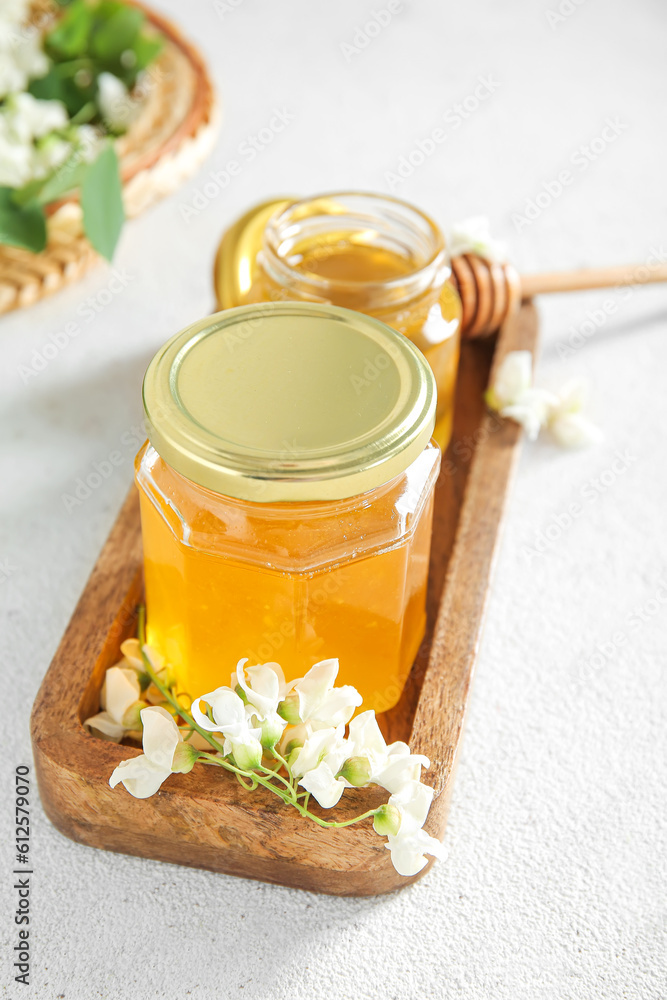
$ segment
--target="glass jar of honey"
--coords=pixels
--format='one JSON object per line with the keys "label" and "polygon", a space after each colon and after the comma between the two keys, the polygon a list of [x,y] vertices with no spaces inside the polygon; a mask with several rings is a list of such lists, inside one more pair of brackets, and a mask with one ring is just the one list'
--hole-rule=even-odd
{"label": "glass jar of honey", "polygon": [[180,686],[194,697],[227,682],[239,658],[280,662],[288,679],[303,675],[314,663],[333,656],[340,659],[339,683],[356,685],[368,707],[386,711],[399,698],[423,636],[434,488],[441,451],[431,440],[437,394],[431,369],[411,342],[381,322],[346,309],[293,302],[242,307],[215,314],[183,330],[160,350],[149,366],[144,383],[144,404],[149,440],[137,457],[136,474],[141,504],[148,639],[173,666]]}
{"label": "glass jar of honey", "polygon": [[410,204],[389,197],[363,193],[332,193],[289,204],[268,220],[263,233],[262,247],[257,257],[256,280],[247,301],[275,301],[294,300],[328,303],[374,316],[408,337],[428,359],[436,379],[438,395],[435,437],[443,450],[450,439],[459,349],[461,306],[458,294],[449,280],[451,273],[442,232],[433,220]]}

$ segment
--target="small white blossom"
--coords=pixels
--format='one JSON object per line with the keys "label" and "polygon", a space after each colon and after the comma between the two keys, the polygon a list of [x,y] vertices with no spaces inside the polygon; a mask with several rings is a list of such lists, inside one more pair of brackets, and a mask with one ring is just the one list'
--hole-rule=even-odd
{"label": "small white blossom", "polygon": [[430,764],[428,758],[422,755],[412,755],[406,742],[398,741],[387,746],[373,710],[367,710],[354,718],[349,724],[349,742],[354,752],[350,755],[367,757],[371,767],[370,782],[380,785],[392,793],[397,791],[407,782],[419,780],[422,766],[428,768]]}
{"label": "small white blossom", "polygon": [[528,351],[515,351],[507,354],[498,368],[493,382],[485,396],[488,405],[502,416],[513,420],[523,426],[529,439],[534,441],[543,428],[549,428],[558,443],[567,447],[575,447],[598,442],[603,435],[581,412],[584,399],[584,384],[580,379],[569,383],[558,393],[534,387],[532,383],[532,354]]}
{"label": "small white blossom", "polygon": [[137,110],[137,105],[132,99],[123,81],[111,73],[103,72],[97,78],[98,90],[97,101],[105,124],[110,131],[122,131],[127,130]]}
{"label": "small white blossom", "polygon": [[290,761],[290,768],[293,775],[299,779],[299,784],[312,794],[323,808],[330,808],[338,802],[348,783],[336,777],[346,759],[351,756],[349,743],[344,739],[344,723],[337,727],[318,729],[307,736],[301,748],[296,751]]}
{"label": "small white blossom", "polygon": [[336,726],[347,723],[351,719],[355,708],[362,704],[362,697],[353,686],[333,687],[339,668],[339,661],[335,659],[328,659],[315,664],[302,679],[295,682],[292,687],[298,698],[300,722],[312,724],[313,728]]}
{"label": "small white blossom", "polygon": [[123,723],[124,716],[128,709],[140,699],[141,691],[136,671],[130,668],[118,665],[107,669],[100,696],[100,703],[103,711],[85,720],[84,725],[103,734],[110,740],[119,743],[127,731],[127,727]]}
{"label": "small white blossom", "polygon": [[279,664],[273,662],[252,666],[246,668],[247,658],[238,661],[236,672],[232,676],[232,686],[236,683],[242,688],[249,704],[253,706],[261,717],[265,718],[277,712],[278,705],[285,695],[286,685],[283,671]]}
{"label": "small white blossom", "polygon": [[447,855],[446,849],[440,841],[427,834],[422,828],[426,820],[433,797],[433,789],[415,780],[406,784],[397,792],[390,796],[388,805],[397,808],[400,815],[400,824],[397,834],[388,836],[386,847],[390,850],[392,862],[399,874],[409,876],[417,874],[427,864],[426,854],[445,859]]}
{"label": "small white blossom", "polygon": [[557,393],[557,400],[549,415],[547,423],[549,429],[558,443],[564,447],[571,448],[576,448],[598,443],[603,439],[602,433],[582,412],[588,393],[587,383],[582,379],[577,379],[569,382]]}
{"label": "small white blossom", "polygon": [[182,737],[173,718],[165,709],[158,706],[153,706],[141,710],[141,716],[143,727],[143,754],[120,763],[112,773],[109,783],[112,788],[122,782],[128,792],[137,798],[146,798],[157,792],[163,782],[172,772],[176,750],[182,742]]}
{"label": "small white blossom", "polygon": [[0,186],[15,188],[20,188],[32,178],[34,151],[31,145],[26,145],[4,135],[0,132]]}
{"label": "small white blossom", "polygon": [[326,761],[322,761],[319,765],[304,774],[298,783],[311,794],[323,808],[331,808],[338,803],[346,787],[343,781],[337,780],[330,766]]}
{"label": "small white blossom", "polygon": [[27,23],[30,11],[30,3],[26,0],[2,0],[0,7],[0,99],[9,94],[25,90],[30,80],[42,76],[48,71],[49,61],[42,48],[42,40],[39,30]]}
{"label": "small white blossom", "polygon": [[2,110],[9,128],[17,140],[24,142],[40,138],[55,130],[66,128],[69,122],[67,111],[64,104],[57,100],[40,100],[26,92],[14,94],[8,99]]}
{"label": "small white blossom", "polygon": [[[197,699],[192,703],[191,712],[194,719],[203,730],[221,733],[224,738],[223,746],[225,754],[233,754],[236,763],[243,769],[251,769],[260,765],[262,757],[261,728],[252,726],[243,701],[231,688],[223,686]],[[213,723],[200,707],[202,701],[209,705],[213,718]]]}
{"label": "small white blossom", "polygon": [[454,224],[451,228],[447,242],[450,258],[468,253],[473,253],[493,263],[504,263],[507,259],[507,247],[505,243],[491,237],[488,217],[480,215],[466,219]]}

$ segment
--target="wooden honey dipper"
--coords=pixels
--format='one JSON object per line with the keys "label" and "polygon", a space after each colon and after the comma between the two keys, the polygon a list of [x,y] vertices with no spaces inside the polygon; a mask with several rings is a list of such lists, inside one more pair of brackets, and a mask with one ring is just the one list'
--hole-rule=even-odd
{"label": "wooden honey dipper", "polygon": [[489,335],[497,330],[505,319],[519,306],[520,302],[537,294],[593,289],[623,285],[630,286],[667,281],[667,263],[589,268],[558,272],[549,272],[521,275],[512,264],[492,262],[473,253],[467,253],[451,259],[452,278],[462,302],[462,336],[470,338]]}

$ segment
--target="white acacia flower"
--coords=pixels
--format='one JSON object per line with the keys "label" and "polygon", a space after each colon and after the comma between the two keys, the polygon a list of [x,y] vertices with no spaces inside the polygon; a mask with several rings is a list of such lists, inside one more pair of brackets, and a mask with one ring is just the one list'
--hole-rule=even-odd
{"label": "white acacia flower", "polygon": [[532,386],[532,354],[528,351],[515,351],[507,354],[498,368],[492,386],[488,389],[485,397],[488,405],[502,416],[514,420],[523,426],[529,439],[534,441],[542,428],[548,427],[557,441],[563,446],[575,447],[598,442],[602,436],[599,431],[581,412],[584,399],[584,384],[580,379],[568,383],[558,394]]}
{"label": "white acacia flower", "polygon": [[427,817],[433,797],[433,789],[416,780],[406,784],[389,798],[389,805],[395,807],[400,815],[400,824],[397,834],[388,836],[386,847],[390,850],[392,862],[399,874],[406,876],[417,874],[427,864],[426,854],[445,859],[448,853],[442,843],[428,834],[422,829]]}
{"label": "white acacia flower", "polygon": [[574,379],[564,385],[557,395],[557,400],[549,414],[547,426],[558,443],[564,447],[571,448],[582,447],[598,443],[603,439],[602,433],[582,412],[588,396],[588,385],[584,379]]}
{"label": "white acacia flower", "polygon": [[2,0],[0,7],[0,99],[8,94],[25,90],[30,80],[42,76],[48,71],[49,61],[42,48],[42,40],[38,29],[26,23],[30,12],[30,3],[25,0]]}
{"label": "white acacia flower", "polygon": [[[262,758],[261,729],[251,725],[251,719],[241,698],[231,688],[223,686],[198,698],[192,703],[191,712],[194,719],[203,730],[221,733],[224,738],[223,746],[225,754],[232,754],[238,766],[246,770],[259,766]],[[200,707],[202,701],[210,706],[213,717],[213,723]]]}
{"label": "white acacia flower", "polygon": [[158,706],[152,706],[142,710],[141,717],[143,724],[143,754],[120,763],[111,776],[109,783],[112,788],[122,782],[128,792],[137,798],[146,798],[157,792],[163,782],[172,772],[177,748],[182,742],[182,737],[172,716],[164,709]]}
{"label": "white acacia flower", "polygon": [[370,783],[378,784],[392,793],[399,791],[405,784],[419,779],[422,766],[428,768],[431,762],[424,755],[413,755],[405,742],[397,741],[387,746],[373,710],[368,710],[353,718],[349,725],[349,742],[353,748],[353,756],[366,756],[371,766]]}
{"label": "white acacia flower", "polygon": [[323,808],[331,808],[337,804],[345,789],[346,785],[342,780],[337,780],[329,764],[324,759],[319,765],[304,774],[298,783],[311,794]]}
{"label": "white acacia flower", "polygon": [[124,82],[111,73],[103,72],[97,77],[98,90],[97,99],[100,110],[106,126],[112,131],[122,131],[127,130],[137,110],[137,103],[133,101]]}
{"label": "white acacia flower", "polygon": [[32,175],[34,151],[31,145],[25,145],[5,136],[0,131],[0,186],[16,188],[21,187],[31,179]]}
{"label": "white acacia flower", "polygon": [[511,419],[523,426],[527,436],[530,441],[536,440],[542,428],[547,424],[549,416],[555,397],[544,389],[531,388],[523,391],[513,403],[505,406],[499,411],[501,416]]}
{"label": "white acacia flower", "polygon": [[344,724],[340,726],[320,729],[307,736],[302,746],[295,753],[294,758],[290,763],[292,774],[299,779],[309,771],[314,770],[323,760],[329,765],[333,773],[338,773],[346,758],[350,756],[348,743],[344,737]]}
{"label": "white acacia flower", "polygon": [[490,233],[489,219],[485,216],[477,215],[466,219],[454,224],[450,230],[447,242],[450,258],[468,253],[473,253],[493,263],[504,263],[507,259],[507,247],[505,243],[493,238]]}
{"label": "white acacia flower", "polygon": [[315,664],[304,677],[290,686],[298,698],[298,714],[301,722],[311,724],[313,729],[333,727],[347,723],[351,718],[355,710],[362,702],[362,697],[354,687],[348,685],[336,688],[334,684],[339,668],[339,659],[328,659]]}
{"label": "white acacia flower", "polygon": [[100,703],[103,711],[85,720],[84,725],[101,733],[113,742],[120,742],[128,729],[123,723],[126,712],[140,699],[141,693],[140,685],[136,671],[131,668],[118,665],[107,669],[100,696]]}
{"label": "white acacia flower", "polygon": [[238,684],[242,689],[249,703],[262,718],[276,714],[280,701],[284,698],[286,691],[286,686],[284,674],[279,664],[272,662],[251,666],[246,668],[247,658],[240,660],[232,677],[232,685]]}
{"label": "white acacia flower", "polygon": [[505,407],[514,403],[520,397],[522,393],[531,388],[533,376],[532,370],[533,364],[532,355],[529,350],[508,352],[503,359],[496,372],[493,383],[486,395],[487,403],[492,409],[500,411]]}
{"label": "white acacia flower", "polygon": [[3,115],[6,119],[8,127],[17,140],[24,143],[44,136],[53,131],[66,128],[69,123],[69,118],[64,104],[57,100],[45,100],[37,99],[27,92],[11,94],[3,108]]}
{"label": "white acacia flower", "polygon": [[[312,794],[323,808],[330,808],[338,802],[348,782],[337,776],[347,758],[351,755],[349,742],[344,738],[344,723],[334,728],[325,728],[310,732],[301,746],[290,759],[290,769],[293,775],[299,779],[299,784]],[[303,729],[310,730],[309,725],[305,725]]]}

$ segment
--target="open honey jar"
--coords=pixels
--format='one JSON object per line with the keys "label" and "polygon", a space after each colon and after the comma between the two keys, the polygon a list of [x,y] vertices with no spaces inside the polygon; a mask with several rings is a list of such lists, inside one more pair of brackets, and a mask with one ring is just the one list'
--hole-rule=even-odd
{"label": "open honey jar", "polygon": [[443,450],[450,439],[462,310],[458,294],[450,280],[451,272],[443,235],[436,223],[420,210],[398,199],[375,194],[344,192],[316,196],[305,200],[276,202],[273,213],[262,206],[235,225],[222,242],[216,267],[219,299],[226,308],[251,302],[291,300],[328,303],[376,317],[408,337],[423,353],[435,374],[438,392],[435,437]]}
{"label": "open honey jar", "polygon": [[196,697],[226,682],[239,659],[280,662],[288,679],[301,676],[316,662],[333,656],[340,659],[339,683],[357,686],[366,706],[383,712],[398,701],[423,636],[434,488],[440,462],[440,449],[431,439],[437,408],[433,371],[411,341],[378,320],[346,309],[300,301],[246,306],[215,314],[183,330],[163,347],[149,365],[143,386],[149,441],[137,456],[136,476],[141,502],[148,640],[173,665],[180,687]]}

